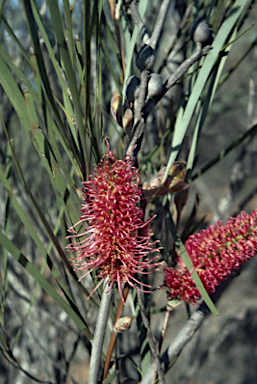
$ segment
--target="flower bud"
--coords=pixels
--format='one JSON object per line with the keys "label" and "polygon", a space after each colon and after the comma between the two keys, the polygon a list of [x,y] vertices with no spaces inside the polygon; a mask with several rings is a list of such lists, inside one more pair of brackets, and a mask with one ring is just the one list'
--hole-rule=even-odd
{"label": "flower bud", "polygon": [[208,24],[206,20],[202,17],[197,19],[196,20],[193,26],[191,36],[193,41],[196,43],[201,42],[199,43],[204,43],[209,39],[210,33],[210,29]]}
{"label": "flower bud", "polygon": [[124,318],[119,318],[115,324],[114,329],[117,333],[122,333],[130,329],[132,321],[133,320],[129,317],[122,317]]}
{"label": "flower bud", "polygon": [[139,91],[140,79],[134,75],[132,76],[131,76],[127,79],[126,84],[127,88],[126,89],[126,96],[128,101],[130,102],[134,102],[134,100],[138,98]]}
{"label": "flower bud", "polygon": [[[176,161],[172,166],[169,172],[169,174],[164,184],[161,186],[167,167],[163,167],[150,181],[149,185],[145,182],[142,187],[143,190],[146,197],[149,199],[154,195],[158,196],[162,196],[169,192],[172,193],[178,192],[188,188],[189,184],[184,181],[184,179],[186,172],[186,162],[182,161]],[[161,189],[158,191],[159,187]]]}
{"label": "flower bud", "polygon": [[145,45],[142,46],[136,58],[136,64],[138,68],[142,70],[144,69],[151,70],[153,67],[155,63],[155,54],[153,48],[150,46],[145,44]]}
{"label": "flower bud", "polygon": [[149,78],[147,91],[148,97],[153,97],[158,95],[162,91],[163,85],[162,79],[160,75],[157,73],[152,73]]}
{"label": "flower bud", "polygon": [[120,124],[121,124],[121,120],[122,104],[122,98],[115,90],[114,92],[111,99],[111,112],[116,121]]}
{"label": "flower bud", "polygon": [[124,128],[126,134],[130,137],[131,135],[133,124],[133,113],[131,109],[129,108],[127,108],[124,113],[124,115],[122,120],[123,124],[123,128]]}
{"label": "flower bud", "polygon": [[133,125],[133,113],[131,109],[129,107],[127,103],[124,104],[124,114],[122,117],[122,97],[115,91],[113,94],[111,101],[111,112],[113,116],[120,126],[124,128],[125,132],[130,136],[132,127]]}

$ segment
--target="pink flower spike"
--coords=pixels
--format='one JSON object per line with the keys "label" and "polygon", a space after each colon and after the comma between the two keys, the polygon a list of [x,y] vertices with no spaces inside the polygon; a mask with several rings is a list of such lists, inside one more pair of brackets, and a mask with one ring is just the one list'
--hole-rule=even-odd
{"label": "pink flower spike", "polygon": [[[140,289],[136,284],[141,283],[134,277],[136,274],[151,273],[163,262],[155,262],[156,256],[151,260],[147,259],[147,254],[160,250],[155,248],[157,241],[150,242],[152,234],[149,225],[153,219],[143,222],[144,212],[138,205],[142,192],[140,186],[140,177],[137,169],[131,165],[132,161],[128,155],[122,160],[118,160],[110,150],[108,143],[108,152],[94,169],[95,175],[90,175],[87,181],[83,183],[84,203],[81,208],[82,215],[79,222],[70,230],[71,234],[67,238],[72,238],[77,242],[69,244],[67,248],[77,254],[75,260],[74,269],[87,271],[84,276],[93,270],[97,268],[97,278],[101,279],[97,287],[107,278],[111,287],[116,281],[122,300],[122,284],[128,282],[130,286]],[[85,223],[89,226],[81,233],[76,232],[75,227]],[[80,242],[79,237],[85,237]]]}
{"label": "pink flower spike", "polygon": [[193,270],[196,270],[208,294],[212,293],[221,282],[228,278],[232,271],[239,268],[239,266],[255,255],[257,248],[257,208],[250,215],[244,212],[234,218],[230,217],[224,226],[219,220],[214,226],[210,226],[206,229],[189,237],[185,244],[186,250],[195,268],[189,273],[180,255],[179,255],[176,268],[168,267],[164,268],[165,280],[165,285],[170,297],[182,300],[189,303],[196,304],[201,297],[199,292],[195,285],[191,275]]}

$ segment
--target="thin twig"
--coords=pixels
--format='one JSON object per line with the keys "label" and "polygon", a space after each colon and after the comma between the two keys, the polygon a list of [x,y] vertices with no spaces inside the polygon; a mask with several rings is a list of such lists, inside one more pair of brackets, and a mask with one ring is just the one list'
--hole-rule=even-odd
{"label": "thin twig", "polygon": [[[196,43],[196,51],[178,67],[174,74],[172,74],[166,82],[165,85],[166,88],[169,89],[182,77],[193,64],[203,56],[206,49],[204,47],[204,51],[202,48],[202,44],[200,43]],[[207,51],[208,52],[210,48],[210,46],[208,46]]]}
{"label": "thin twig", "polygon": [[[178,334],[176,338],[173,341],[169,348],[163,353],[161,357],[161,361],[165,363],[165,368],[167,369],[169,365],[181,352],[185,346],[191,339],[201,325],[206,316],[209,312],[208,308],[201,306],[191,317],[183,328]],[[154,372],[154,363],[149,366],[149,367],[145,375],[140,384],[149,384],[153,378]]]}
{"label": "thin twig", "polygon": [[161,333],[161,337],[159,343],[159,354],[161,351],[162,345],[167,329],[168,323],[170,316],[171,313],[173,309],[168,303],[166,308],[165,317],[164,317],[162,329]]}
{"label": "thin twig", "polygon": [[[163,323],[160,340],[159,341],[158,350],[159,356],[161,351],[163,341],[167,330],[169,318],[170,318],[170,314],[172,310],[168,302],[166,309],[165,316],[163,322]],[[152,377],[152,384],[156,381],[157,368],[155,364],[153,379]]]}
{"label": "thin twig", "polygon": [[[52,384],[52,381],[46,381],[40,380],[33,376],[28,372],[24,369],[22,367],[18,361],[17,361],[9,347],[8,340],[5,348],[3,350],[1,347],[1,352],[3,356],[8,362],[10,364],[16,369],[19,370],[25,375],[29,378],[37,383],[50,384]],[[8,349],[5,349],[6,348]]]}
{"label": "thin twig", "polygon": [[[117,335],[117,331],[113,330],[107,353],[106,358],[104,369],[103,380],[106,378],[109,370],[109,367],[112,354],[116,339]],[[120,299],[116,314],[114,325],[115,325],[118,320],[121,316],[124,307],[124,303],[128,295],[130,288],[128,284],[127,284],[124,286],[123,293],[124,302],[121,297],[121,299]]]}
{"label": "thin twig", "polygon": [[127,156],[129,154],[133,161],[133,166],[137,166],[137,155],[140,149],[144,133],[145,123],[144,119],[142,118],[141,118],[134,127],[132,132],[128,146],[126,150],[126,152]]}
{"label": "thin twig", "polygon": [[109,292],[109,285],[106,279],[105,285],[98,314],[95,332],[93,341],[92,346],[92,350],[90,362],[90,367],[89,371],[88,384],[98,384],[98,377],[101,359],[102,348],[105,334],[109,310],[110,305],[113,292],[113,287]]}
{"label": "thin twig", "polygon": [[[162,330],[161,332],[161,336],[159,341],[158,350],[159,355],[160,355],[163,341],[165,337],[168,326],[168,324],[171,312],[179,305],[182,303],[181,301],[177,300],[169,300],[167,304],[165,315],[163,322]],[[157,369],[155,365],[155,371],[152,381],[153,384],[155,381],[155,380]]]}
{"label": "thin twig", "polygon": [[129,4],[130,11],[133,19],[135,23],[141,32],[142,40],[145,44],[149,40],[149,36],[146,28],[138,11],[136,3],[136,1],[134,0]]}
{"label": "thin twig", "polygon": [[133,165],[136,166],[137,164],[137,153],[139,152],[141,145],[144,133],[145,126],[145,122],[142,116],[143,110],[145,103],[148,82],[150,71],[145,69],[141,73],[141,79],[139,91],[139,96],[135,104],[134,117],[134,126],[126,152],[126,154],[130,154],[133,161]]}
{"label": "thin twig", "polygon": [[181,39],[180,39],[182,31],[185,27],[192,12],[193,7],[193,3],[187,7],[187,8],[182,20],[179,26],[179,28],[176,34],[171,36],[170,43],[169,41],[169,46],[166,51],[165,57],[162,63],[158,69],[157,72],[160,74],[164,68],[167,64],[168,60],[171,61],[172,58],[176,56],[181,49],[183,49],[181,45]]}
{"label": "thin twig", "polygon": [[147,93],[147,89],[150,72],[149,70],[145,69],[141,71],[140,81],[139,92],[139,96],[135,103],[134,108],[134,118],[135,122],[134,124],[135,126],[142,116],[142,113],[145,103]]}
{"label": "thin twig", "polygon": [[247,125],[249,129],[253,124],[254,120],[256,119],[255,106],[256,105],[255,98],[256,98],[255,91],[255,86],[253,78],[250,78],[249,85],[249,93],[247,109],[247,120],[248,124]]}
{"label": "thin twig", "polygon": [[150,325],[147,317],[146,314],[142,298],[141,290],[140,292],[138,289],[137,294],[138,300],[140,307],[142,317],[144,325],[147,330],[147,335],[149,343],[150,348],[156,365],[159,379],[160,384],[165,384],[164,373],[161,364],[159,356],[157,352],[156,344],[150,328]]}
{"label": "thin twig", "polygon": [[163,27],[167,14],[168,8],[170,4],[170,0],[164,0],[160,8],[157,20],[156,21],[153,32],[150,39],[149,45],[155,50],[161,35]]}
{"label": "thin twig", "polygon": [[181,352],[186,345],[192,338],[198,329],[201,325],[207,314],[211,313],[210,312],[207,306],[203,305],[197,309],[188,321],[181,331],[180,331],[167,350],[162,354],[161,359],[164,363],[166,368],[168,368],[168,366]]}

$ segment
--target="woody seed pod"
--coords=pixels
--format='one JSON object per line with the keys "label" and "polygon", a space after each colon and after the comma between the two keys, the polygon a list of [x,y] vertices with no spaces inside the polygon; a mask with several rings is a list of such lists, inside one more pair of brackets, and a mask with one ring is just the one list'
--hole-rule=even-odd
{"label": "woody seed pod", "polygon": [[192,40],[196,43],[200,42],[201,43],[205,43],[209,38],[210,34],[210,30],[209,26],[207,22],[204,18],[201,17],[196,20],[193,26],[191,37],[192,35]]}
{"label": "woody seed pod", "polygon": [[134,102],[134,101],[138,96],[139,91],[140,79],[134,75],[132,76],[131,76],[127,79],[126,84],[127,88],[126,89],[126,96],[128,101],[130,102]]}
{"label": "woody seed pod", "polygon": [[161,76],[157,73],[152,73],[149,78],[147,91],[148,97],[152,97],[156,96],[162,91],[163,85]]}
{"label": "woody seed pod", "polygon": [[136,58],[136,64],[138,68],[142,70],[144,69],[151,70],[153,67],[155,63],[155,56],[153,48],[150,46],[145,44],[145,45],[142,46]]}

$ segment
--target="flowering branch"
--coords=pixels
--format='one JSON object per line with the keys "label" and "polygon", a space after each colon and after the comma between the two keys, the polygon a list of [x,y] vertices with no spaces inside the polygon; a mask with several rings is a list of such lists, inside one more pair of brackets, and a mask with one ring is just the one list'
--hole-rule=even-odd
{"label": "flowering branch", "polygon": [[[229,218],[226,224],[222,225],[220,221],[214,226],[211,226],[197,234],[190,236],[185,245],[188,254],[208,293],[213,292],[217,286],[237,268],[249,258],[255,255],[257,248],[257,209],[249,215],[243,212],[235,218]],[[180,256],[178,262],[178,268],[172,268],[169,267],[164,269],[167,290],[170,297],[178,299],[195,304],[200,295],[192,279],[191,274],[186,268]],[[185,346],[191,339],[204,320],[209,311],[206,305],[201,305],[188,321],[186,325],[179,333],[168,349],[162,354],[161,359],[167,369],[180,353]],[[152,364],[140,384],[150,383],[154,375],[154,364]],[[224,288],[222,287],[214,293],[217,300]]]}
{"label": "flowering branch", "polygon": [[[201,304],[187,322],[163,354],[162,354],[160,359],[164,366],[166,372],[175,362],[177,357],[179,356],[183,349],[187,344],[192,339],[196,332],[200,327],[206,317],[210,312],[209,308],[205,304]],[[215,304],[220,298],[223,293],[236,275],[237,274],[233,274],[228,280],[218,287],[214,294],[211,295],[211,298]],[[149,367],[145,375],[140,384],[149,384],[153,378],[154,374],[154,363],[149,366]],[[176,302],[174,301],[175,306]]]}
{"label": "flowering branch", "polygon": [[[108,293],[112,291],[114,283],[117,284],[121,299],[117,312],[115,322],[119,319],[130,287],[135,287],[142,291],[135,283],[144,285],[147,289],[151,286],[142,283],[135,278],[135,274],[147,274],[153,272],[161,262],[152,262],[159,256],[155,256],[151,261],[147,259],[147,254],[156,251],[155,246],[156,242],[150,242],[152,234],[148,227],[151,220],[145,223],[142,220],[144,216],[143,209],[136,205],[140,200],[142,193],[139,183],[140,179],[138,170],[131,166],[132,160],[128,155],[124,160],[117,160],[116,156],[111,152],[107,141],[108,151],[95,169],[95,175],[89,176],[89,181],[83,183],[85,204],[81,208],[83,214],[79,223],[75,227],[89,221],[89,225],[84,233],[78,232],[72,227],[70,238],[84,238],[75,244],[69,244],[68,249],[77,253],[75,268],[86,271],[82,278],[94,270],[99,269],[99,273],[96,277],[101,278],[99,282],[91,293],[89,297],[93,294],[103,281],[110,282],[102,299],[95,339],[94,349],[90,366],[90,383],[94,384],[97,379],[103,340],[110,300]],[[108,373],[111,356],[116,338],[116,331],[113,331],[106,359],[104,370],[104,380]],[[122,283],[126,284],[122,293]]]}

